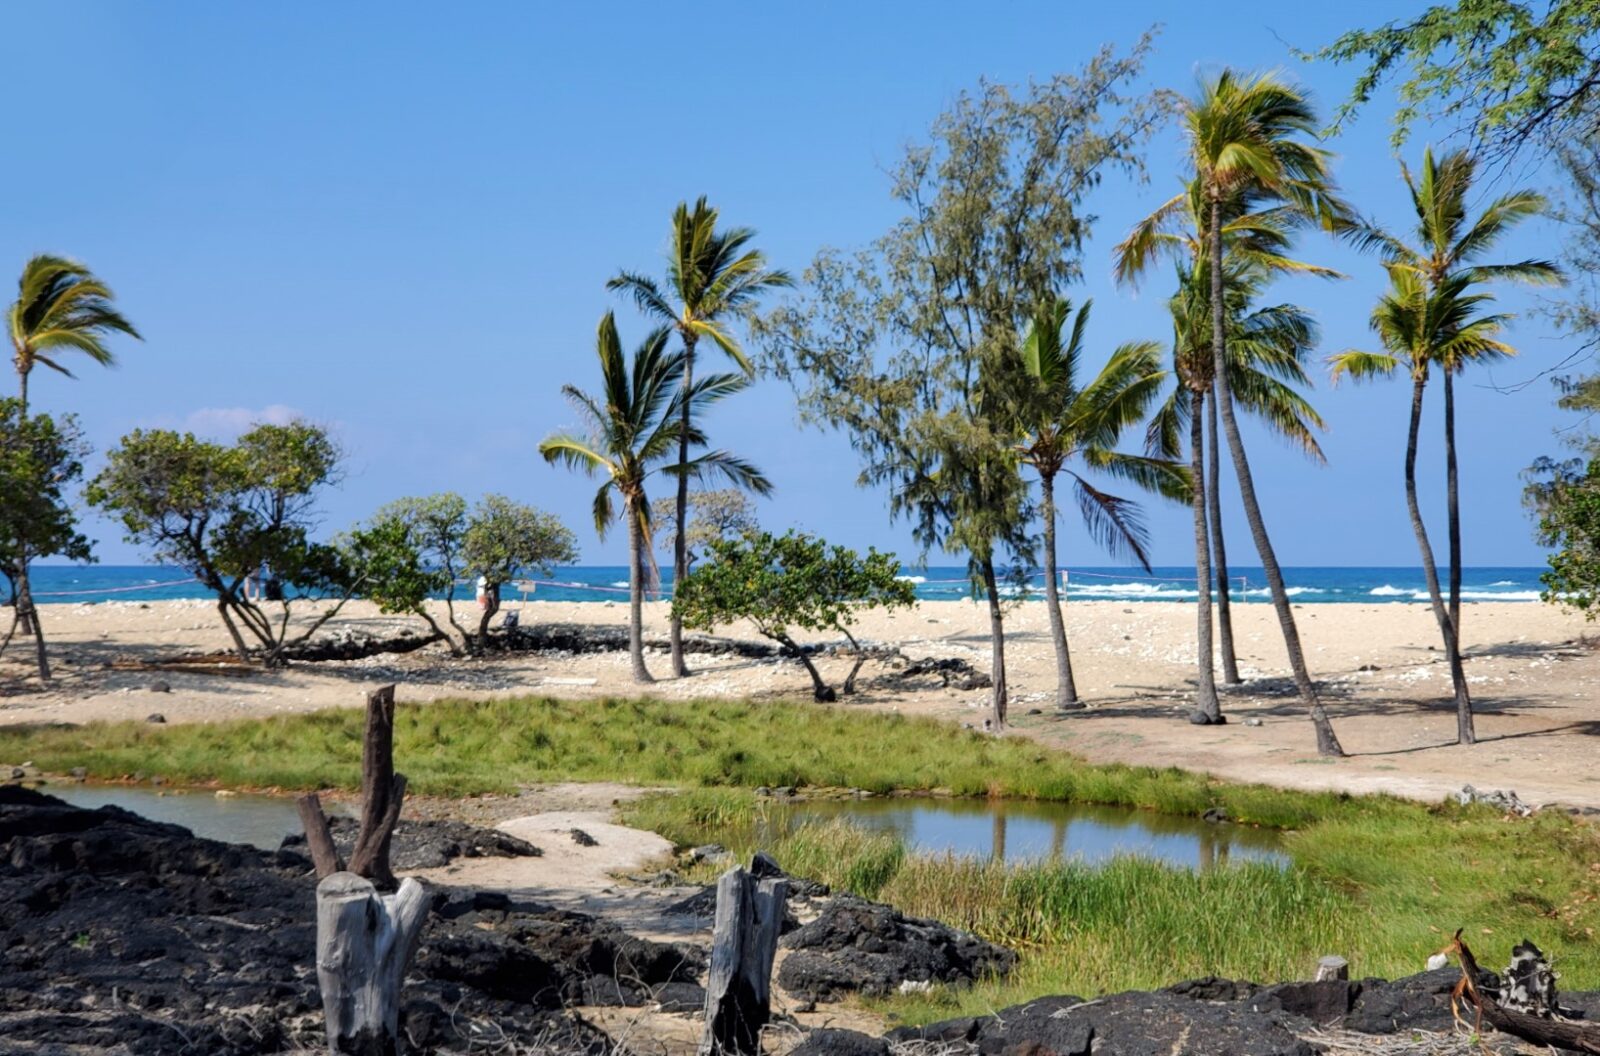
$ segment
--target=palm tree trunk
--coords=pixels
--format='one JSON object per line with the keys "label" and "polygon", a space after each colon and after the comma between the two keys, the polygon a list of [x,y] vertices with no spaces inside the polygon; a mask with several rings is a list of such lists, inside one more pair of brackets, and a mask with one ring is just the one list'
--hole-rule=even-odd
{"label": "palm tree trunk", "polygon": [[1455,413],[1453,391],[1453,373],[1447,369],[1444,373],[1444,419],[1447,477],[1447,518],[1449,565],[1449,612],[1457,654],[1461,649],[1461,529],[1459,509],[1457,454],[1455,439]]}
{"label": "palm tree trunk", "polygon": [[1194,523],[1197,595],[1197,684],[1195,705],[1189,720],[1199,726],[1224,722],[1215,686],[1213,665],[1210,549],[1207,524],[1207,498],[1203,416],[1204,392],[1194,392],[1192,398],[1190,425],[1191,469],[1193,480],[1191,503]]}
{"label": "palm tree trunk", "polygon": [[[37,615],[34,610],[29,579],[29,562],[26,539],[20,536],[17,540],[16,592],[14,600],[17,616],[17,630],[24,634],[35,635],[39,660],[40,678],[49,682],[50,675],[41,637],[38,632]],[[29,373],[18,360],[17,365],[20,397],[19,424],[26,422],[28,411],[28,393]]]}
{"label": "palm tree trunk", "polygon": [[981,560],[981,572],[988,603],[991,629],[992,657],[992,716],[994,731],[999,732],[1005,728],[1008,699],[1005,664],[1003,614],[1001,609],[996,575],[992,556],[986,555]]}
{"label": "palm tree trunk", "polygon": [[1306,667],[1297,628],[1284,586],[1280,569],[1263,520],[1233,409],[1227,368],[1220,200],[1212,200],[1209,239],[1211,258],[1211,302],[1213,330],[1214,380],[1219,414],[1234,465],[1244,511],[1267,580],[1293,674],[1301,698],[1307,705],[1315,729],[1319,755],[1340,756],[1344,754]]}
{"label": "palm tree trunk", "polygon": [[1058,570],[1056,545],[1057,539],[1056,509],[1054,498],[1054,476],[1041,474],[1041,486],[1044,526],[1045,568],[1045,593],[1058,671],[1057,704],[1059,708],[1082,708],[1075,686],[1057,583]]}
{"label": "palm tree trunk", "polygon": [[1441,592],[1434,557],[1421,514],[1417,491],[1415,469],[1426,376],[1414,376],[1405,465],[1405,486],[1408,511],[1421,556],[1431,603],[1444,643],[1451,676],[1458,721],[1458,743],[1471,744],[1475,742],[1470,696],[1465,678],[1453,625]]}
{"label": "palm tree trunk", "polygon": [[1216,408],[1215,396],[1208,405],[1206,500],[1209,512],[1211,541],[1217,590],[1217,618],[1220,653],[1224,684],[1237,685],[1242,683],[1237,664],[1231,617],[1230,579],[1226,555],[1220,503],[1220,460]]}
{"label": "palm tree trunk", "polygon": [[[684,470],[689,461],[690,402],[685,398],[681,411],[681,428],[679,448],[679,471],[676,492],[673,591],[686,579],[688,571],[686,528],[688,501],[688,478]],[[674,611],[670,617],[670,647],[672,671],[677,678],[690,675],[683,654],[681,617]],[[685,354],[685,367],[682,383],[683,391],[687,394],[692,384],[696,338],[692,333],[684,332],[683,339]]]}
{"label": "palm tree trunk", "polygon": [[644,562],[645,558],[643,539],[636,510],[631,507],[625,511],[629,526],[630,564],[629,571],[630,605],[629,646],[633,680],[639,683],[650,683],[655,681],[646,667],[643,652],[642,623],[642,605],[645,574]]}

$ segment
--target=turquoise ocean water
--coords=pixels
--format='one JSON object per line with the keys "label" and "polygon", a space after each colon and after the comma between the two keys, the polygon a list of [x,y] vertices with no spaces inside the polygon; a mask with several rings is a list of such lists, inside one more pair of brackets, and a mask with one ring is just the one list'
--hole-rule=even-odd
{"label": "turquoise ocean water", "polygon": [[[206,592],[181,569],[147,566],[90,565],[86,566],[42,565],[34,567],[33,586],[39,603],[159,600],[206,597]],[[1421,568],[1290,567],[1283,570],[1289,593],[1296,603],[1414,603],[1428,600]],[[1139,568],[1087,567],[1067,571],[1066,599],[1130,602],[1187,600],[1197,596],[1192,568],[1161,567],[1148,574]],[[527,596],[530,601],[613,601],[626,597],[627,570],[620,566],[574,566],[535,579]],[[1537,602],[1542,568],[1518,567],[1464,568],[1463,600]],[[972,596],[970,583],[961,567],[937,566],[906,571],[922,599],[957,600]],[[1230,593],[1237,602],[1252,603],[1270,600],[1260,568],[1233,567]],[[1030,581],[1029,596],[1038,596],[1042,581],[1036,574]],[[455,596],[471,600],[471,584],[460,584]],[[514,588],[505,593],[506,600],[520,599],[522,592]],[[663,570],[663,588],[671,590],[670,570]]]}

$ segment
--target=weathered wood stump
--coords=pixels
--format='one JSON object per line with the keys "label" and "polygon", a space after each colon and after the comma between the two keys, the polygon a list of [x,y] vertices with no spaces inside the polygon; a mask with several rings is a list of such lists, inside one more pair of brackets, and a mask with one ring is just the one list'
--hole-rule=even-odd
{"label": "weathered wood stump", "polygon": [[1315,981],[1336,980],[1349,980],[1349,965],[1345,958],[1334,955],[1323,956],[1319,961],[1315,976]]}
{"label": "weathered wood stump", "polygon": [[779,878],[756,881],[743,867],[736,867],[723,874],[717,885],[717,900],[705,1008],[705,1030],[699,1048],[700,1056],[759,1056],[761,1033],[770,1016],[771,973],[787,895],[787,881]]}
{"label": "weathered wood stump", "polygon": [[381,895],[370,880],[346,871],[334,873],[320,882],[317,889],[317,975],[323,999],[329,1050],[335,1056],[400,1056],[402,1049],[398,1025],[401,983],[416,947],[432,900],[420,882],[408,877],[393,895]]}
{"label": "weathered wood stump", "polygon": [[407,783],[404,775],[393,771],[394,685],[379,688],[368,695],[365,733],[363,743],[362,786],[363,798],[359,832],[347,867],[339,856],[318,797],[314,793],[298,797],[297,806],[319,880],[345,870],[370,879],[385,890],[393,890],[398,883],[390,865],[390,847],[393,830],[398,821]]}

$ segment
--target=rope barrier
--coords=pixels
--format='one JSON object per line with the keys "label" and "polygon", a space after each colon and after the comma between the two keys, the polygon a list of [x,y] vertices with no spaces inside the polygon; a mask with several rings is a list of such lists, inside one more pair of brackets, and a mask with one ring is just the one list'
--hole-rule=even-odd
{"label": "rope barrier", "polygon": [[59,597],[97,595],[143,591],[182,585],[200,585],[198,580],[192,578],[121,587],[112,587],[89,590],[65,591],[33,591],[33,597]]}

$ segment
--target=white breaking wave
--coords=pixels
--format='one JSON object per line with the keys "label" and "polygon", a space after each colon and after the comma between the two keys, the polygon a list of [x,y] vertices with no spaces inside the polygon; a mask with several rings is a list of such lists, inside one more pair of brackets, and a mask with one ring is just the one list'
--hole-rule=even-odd
{"label": "white breaking wave", "polygon": [[1385,584],[1369,591],[1370,596],[1391,597],[1397,597],[1402,596],[1411,595],[1415,592]]}
{"label": "white breaking wave", "polygon": [[[1541,596],[1539,591],[1505,591],[1463,590],[1459,596],[1464,600],[1501,601],[1539,601]],[[1427,591],[1417,591],[1412,593],[1413,600],[1422,601],[1429,601],[1430,597]]]}
{"label": "white breaking wave", "polygon": [[610,584],[612,587],[623,588],[631,587],[629,581],[624,580],[622,581],[615,581]]}
{"label": "white breaking wave", "polygon": [[1517,581],[1505,580],[1499,580],[1488,585],[1492,587],[1498,587],[1513,586],[1517,585]]}
{"label": "white breaking wave", "polygon": [[926,577],[918,575],[897,575],[895,578],[900,581],[909,582],[915,584],[921,584],[927,582]]}
{"label": "white breaking wave", "polygon": [[1132,597],[1152,599],[1193,598],[1198,596],[1198,590],[1174,587],[1163,584],[1134,582],[1105,584],[1099,583],[1084,584],[1072,583],[1069,587],[1069,595],[1080,595],[1118,597]]}

